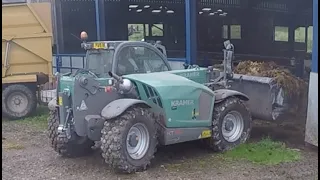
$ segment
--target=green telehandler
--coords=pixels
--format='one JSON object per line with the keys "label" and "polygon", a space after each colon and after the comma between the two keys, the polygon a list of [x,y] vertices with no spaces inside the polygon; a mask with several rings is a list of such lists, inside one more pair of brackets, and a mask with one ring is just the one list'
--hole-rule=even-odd
{"label": "green telehandler", "polygon": [[157,43],[153,44],[142,42],[114,41],[104,41],[86,42],[84,36],[82,46],[86,51],[86,67],[73,73],[57,74],[57,97],[49,102],[50,116],[48,120],[48,128],[51,145],[61,156],[74,157],[86,155],[93,151],[92,147],[97,141],[101,149],[102,156],[107,164],[119,171],[129,173],[146,170],[155,154],[158,145],[167,145],[197,140],[201,140],[214,151],[221,152],[231,149],[238,145],[247,141],[250,135],[252,116],[246,105],[249,98],[246,94],[228,88],[228,80],[233,78],[231,63],[233,52],[233,46],[229,41],[225,41],[225,50],[224,71],[222,72],[211,67],[204,68],[190,65],[182,70],[172,70],[166,58],[164,46]]}

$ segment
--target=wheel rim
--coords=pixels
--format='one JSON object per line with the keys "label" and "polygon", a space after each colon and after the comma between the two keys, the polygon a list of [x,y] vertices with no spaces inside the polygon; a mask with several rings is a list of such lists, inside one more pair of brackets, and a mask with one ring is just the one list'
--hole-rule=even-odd
{"label": "wheel rim", "polygon": [[137,123],[131,127],[128,133],[126,141],[126,145],[129,156],[133,159],[141,159],[146,153],[149,147],[149,133],[146,126],[145,125],[141,123]]}
{"label": "wheel rim", "polygon": [[244,123],[242,115],[238,112],[236,111],[230,111],[224,118],[222,124],[222,134],[225,140],[229,142],[233,142],[237,141],[240,137],[243,131],[244,127]]}
{"label": "wheel rim", "polygon": [[28,103],[28,99],[26,95],[22,93],[18,92],[14,92],[9,95],[7,101],[7,105],[10,110],[16,113],[22,113],[27,108],[29,101]]}

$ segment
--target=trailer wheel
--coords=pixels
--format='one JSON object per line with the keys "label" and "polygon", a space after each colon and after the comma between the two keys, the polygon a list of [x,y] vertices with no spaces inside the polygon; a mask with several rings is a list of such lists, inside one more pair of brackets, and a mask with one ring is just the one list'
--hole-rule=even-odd
{"label": "trailer wheel", "polygon": [[2,95],[2,110],[4,114],[4,116],[8,117],[10,119],[18,119],[26,117],[30,115],[36,110],[37,104],[37,100],[35,91],[31,90],[30,88],[25,85],[17,84],[13,84],[15,85],[10,85],[3,90]]}
{"label": "trailer wheel", "polygon": [[249,139],[251,130],[251,124],[252,120],[251,115],[249,111],[243,102],[239,99],[235,97],[230,97],[219,103],[215,104],[213,117],[212,128],[212,137],[208,139],[205,139],[205,141],[213,151],[222,152],[232,149],[238,145],[244,143]]}
{"label": "trailer wheel", "polygon": [[106,121],[102,130],[101,145],[102,155],[105,160],[105,162],[118,171],[126,173],[131,173],[145,170],[150,164],[156,150],[157,142],[158,144],[157,138],[156,121],[151,115],[148,109],[143,108],[139,107],[134,107],[128,109],[121,115],[109,121]]}
{"label": "trailer wheel", "polygon": [[65,134],[59,134],[58,131],[59,121],[58,112],[59,111],[55,110],[49,112],[48,123],[48,134],[50,141],[51,147],[62,156],[67,157],[78,157],[87,155],[93,152],[92,146],[94,145],[94,142],[90,140],[86,137],[80,137],[75,134],[74,135],[72,139],[68,139]]}

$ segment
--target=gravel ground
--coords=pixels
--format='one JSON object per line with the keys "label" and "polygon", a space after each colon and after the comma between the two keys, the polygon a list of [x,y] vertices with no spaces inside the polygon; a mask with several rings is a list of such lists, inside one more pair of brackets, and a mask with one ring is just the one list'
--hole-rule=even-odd
{"label": "gravel ground", "polygon": [[211,180],[217,179],[222,180],[281,180],[294,179],[309,180],[318,179],[318,154],[317,150],[311,150],[304,147],[303,130],[304,125],[294,126],[286,124],[278,125],[263,123],[257,121],[253,129],[251,141],[258,140],[267,135],[274,139],[284,141],[290,146],[299,149],[302,153],[302,160],[292,163],[286,163],[274,166],[268,166],[256,165],[246,161],[233,161],[222,159],[220,154],[212,153],[200,146],[198,142],[187,143],[160,148],[152,165],[147,171],[129,175],[121,175],[111,171],[104,163],[98,150],[91,156],[73,159],[63,158],[56,154],[48,144],[46,132],[20,123],[10,122],[2,122],[2,179],[7,180],[47,180],[54,179],[77,180],[121,180],[125,179],[140,180],[140,179],[147,180],[151,179],[166,180],[198,179]]}

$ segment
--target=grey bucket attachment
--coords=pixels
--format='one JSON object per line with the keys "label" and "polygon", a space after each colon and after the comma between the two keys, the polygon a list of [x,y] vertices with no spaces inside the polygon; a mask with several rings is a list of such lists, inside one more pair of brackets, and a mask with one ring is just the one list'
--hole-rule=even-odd
{"label": "grey bucket attachment", "polygon": [[265,77],[251,76],[238,74],[234,74],[232,79],[229,83],[229,89],[235,90],[246,94],[249,98],[247,105],[250,110],[253,117],[259,119],[263,120],[276,121],[281,121],[283,116],[287,114],[289,109],[287,101],[284,95],[283,89],[277,85],[275,81],[271,78]]}

